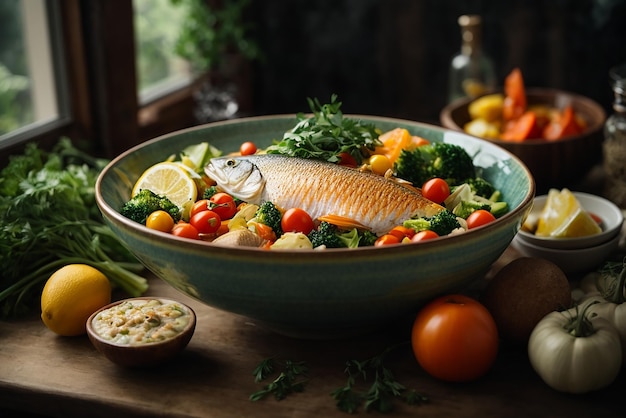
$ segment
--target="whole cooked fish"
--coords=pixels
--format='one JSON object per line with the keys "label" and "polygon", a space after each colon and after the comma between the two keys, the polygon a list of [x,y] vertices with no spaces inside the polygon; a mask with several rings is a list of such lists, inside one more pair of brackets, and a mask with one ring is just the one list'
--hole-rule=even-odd
{"label": "whole cooked fish", "polygon": [[307,211],[313,219],[326,215],[336,215],[352,219],[364,225],[377,234],[385,233],[411,217],[432,216],[445,208],[423,197],[419,190],[402,185],[393,179],[328,162],[271,154],[213,158],[205,168],[205,172],[224,191],[246,202],[258,204],[268,200],[285,209],[296,207]]}

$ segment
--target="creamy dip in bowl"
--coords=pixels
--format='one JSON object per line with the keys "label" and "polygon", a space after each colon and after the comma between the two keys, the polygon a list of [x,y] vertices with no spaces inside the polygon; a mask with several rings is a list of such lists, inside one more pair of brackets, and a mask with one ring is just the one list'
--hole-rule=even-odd
{"label": "creamy dip in bowl", "polygon": [[88,320],[86,325],[89,338],[95,348],[113,362],[123,366],[135,367],[155,365],[169,359],[185,348],[192,336],[195,329],[196,317],[193,310],[180,302],[168,299],[149,297],[143,297],[122,300],[108,305],[93,313]]}

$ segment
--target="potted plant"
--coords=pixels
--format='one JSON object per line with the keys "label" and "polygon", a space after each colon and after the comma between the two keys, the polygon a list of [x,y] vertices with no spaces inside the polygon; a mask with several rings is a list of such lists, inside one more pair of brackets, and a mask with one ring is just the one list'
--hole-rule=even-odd
{"label": "potted plant", "polygon": [[250,0],[171,0],[172,4],[184,7],[186,11],[185,24],[181,29],[175,47],[175,52],[190,63],[192,70],[198,76],[199,86],[195,94],[197,103],[196,116],[200,122],[207,122],[234,117],[240,107],[240,103],[245,100],[244,96],[249,92],[249,78],[247,72],[249,61],[256,59],[260,56],[259,47],[249,35],[250,27],[243,17]]}

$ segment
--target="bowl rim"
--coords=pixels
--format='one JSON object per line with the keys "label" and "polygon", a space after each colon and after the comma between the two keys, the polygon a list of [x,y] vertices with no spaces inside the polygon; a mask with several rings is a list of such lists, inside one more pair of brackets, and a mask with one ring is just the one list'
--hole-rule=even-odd
{"label": "bowl rim", "polygon": [[[411,120],[379,116],[359,114],[345,114],[343,116],[358,119],[366,119],[390,123],[398,123],[421,127],[443,133],[452,133],[470,138],[474,141],[484,142],[490,146],[494,146],[521,167],[525,175],[529,180],[529,188],[516,208],[509,211],[497,220],[503,222],[493,222],[473,229],[457,235],[441,237],[423,242],[415,243],[388,245],[379,247],[369,246],[356,249],[344,248],[333,248],[322,251],[282,250],[269,252],[273,258],[291,258],[294,254],[322,260],[327,257],[332,258],[344,253],[368,255],[372,250],[378,253],[393,253],[412,252],[417,248],[434,250],[445,245],[451,241],[458,241],[468,236],[477,238],[480,234],[488,234],[492,229],[516,216],[519,212],[530,209],[536,190],[536,184],[533,176],[524,162],[512,152],[486,140],[447,128]],[[225,256],[232,256],[234,251],[252,256],[268,257],[268,251],[262,248],[250,247],[232,247],[216,245],[210,242],[201,240],[192,240],[175,236],[171,234],[147,228],[125,217],[107,203],[101,192],[103,179],[119,162],[143,147],[163,141],[173,136],[201,130],[211,127],[289,118],[296,122],[297,114],[277,114],[271,115],[254,116],[213,122],[179,130],[164,134],[134,146],[123,152],[111,160],[100,173],[95,183],[95,196],[98,206],[105,216],[113,219],[140,236],[150,240],[165,243],[174,243],[190,251],[201,251],[210,248],[212,252]],[[522,227],[520,222],[516,227]]]}
{"label": "bowl rim", "polygon": [[[86,329],[88,334],[99,342],[106,345],[124,349],[146,349],[150,347],[162,346],[176,341],[184,337],[189,333],[193,333],[196,325],[197,317],[195,312],[191,307],[184,303],[168,297],[152,296],[140,296],[121,299],[110,303],[93,312],[86,321]],[[136,300],[158,300],[177,304],[185,308],[190,317],[189,321],[182,331],[171,338],[165,340],[145,343],[138,345],[122,344],[111,341],[104,338],[93,328],[93,321],[98,314],[103,311],[129,301],[134,301]]]}
{"label": "bowl rim", "polygon": [[591,251],[595,251],[618,244],[621,237],[619,233],[609,239],[592,246],[580,248],[557,248],[541,246],[525,240],[521,239],[519,235],[516,235],[513,240],[515,246],[516,245],[525,246],[538,252],[543,252],[547,254],[562,255],[572,256],[576,253],[582,255],[587,254]]}
{"label": "bowl rim", "polygon": [[[610,240],[620,234],[624,220],[623,211],[611,201],[601,196],[583,192],[572,191],[573,195],[578,199],[591,200],[605,206],[607,210],[613,213],[617,222],[607,226],[601,233],[582,237],[566,237],[562,238],[546,237],[537,236],[530,232],[520,229],[517,235],[522,240],[539,247],[557,249],[575,249],[592,248],[602,243]],[[547,200],[548,194],[536,196],[533,201],[533,208],[529,214],[542,210],[535,204],[537,200],[542,201]],[[584,202],[580,202],[581,206],[586,209]],[[601,221],[606,222],[604,218]],[[592,246],[588,245],[591,242]]]}
{"label": "bowl rim", "polygon": [[[590,125],[583,135],[580,134],[567,136],[556,141],[548,141],[544,139],[536,138],[529,139],[522,141],[507,141],[495,138],[491,139],[477,137],[467,133],[466,134],[498,145],[503,144],[513,144],[517,147],[529,147],[548,144],[572,142],[584,137],[598,132],[602,130],[607,117],[606,112],[602,106],[592,98],[573,92],[554,88],[540,87],[526,88],[526,96],[539,95],[561,95],[583,103],[600,117],[594,124]],[[455,100],[444,107],[440,112],[440,121],[443,126],[449,129],[464,132],[463,127],[458,125],[452,117],[452,111],[467,105],[477,98],[464,97]],[[502,93],[501,89],[480,95],[479,97],[491,94]]]}

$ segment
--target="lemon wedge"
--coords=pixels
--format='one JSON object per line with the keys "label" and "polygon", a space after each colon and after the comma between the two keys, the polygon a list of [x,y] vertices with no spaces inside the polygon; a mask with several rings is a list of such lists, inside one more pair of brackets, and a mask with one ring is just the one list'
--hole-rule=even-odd
{"label": "lemon wedge", "polygon": [[132,191],[131,196],[135,196],[141,189],[147,189],[156,194],[167,197],[171,202],[182,208],[186,207],[189,203],[195,201],[197,197],[197,187],[188,170],[178,163],[172,162],[162,162],[154,165],[147,169],[140,177],[135,184]]}
{"label": "lemon wedge", "polygon": [[579,237],[593,235],[601,232],[601,228],[588,212],[584,210],[572,192],[565,188],[560,191],[552,188],[548,193],[548,197],[545,205],[540,214],[535,235],[540,236],[566,238]]}

